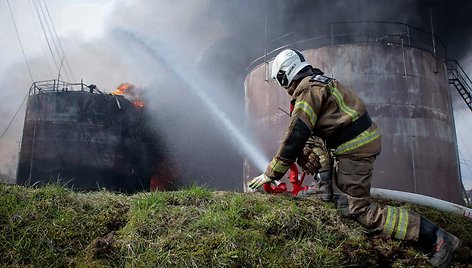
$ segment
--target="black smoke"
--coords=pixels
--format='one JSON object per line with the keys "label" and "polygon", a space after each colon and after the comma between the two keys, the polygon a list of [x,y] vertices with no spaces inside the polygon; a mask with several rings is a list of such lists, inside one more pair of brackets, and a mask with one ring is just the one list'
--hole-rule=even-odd
{"label": "black smoke", "polygon": [[[305,0],[274,0],[257,1],[249,0],[229,1],[209,0],[196,3],[192,2],[187,6],[170,1],[151,2],[137,0],[125,9],[117,9],[116,15],[111,23],[111,34],[124,45],[129,45],[131,51],[141,50],[158,66],[155,72],[147,70],[152,79],[147,95],[150,99],[149,104],[158,127],[163,136],[184,184],[198,183],[221,189],[242,189],[242,159],[247,156],[232,139],[229,131],[194,94],[194,90],[204,91],[212,100],[235,124],[244,130],[244,81],[249,63],[275,46],[273,40],[288,33],[296,33],[298,38],[309,38],[323,33],[328,23],[344,21],[385,21],[406,23],[427,31],[431,30],[431,15],[435,33],[443,39],[445,43],[454,49],[448,49],[453,57],[464,57],[470,46],[470,38],[462,34],[453,34],[447,29],[460,29],[466,33],[471,29],[471,24],[449,19],[453,13],[458,12],[464,15],[454,14],[456,18],[467,18],[467,1],[461,1],[451,4],[446,1],[421,1],[405,0],[389,1],[367,0],[323,0],[319,1]],[[178,74],[168,71],[174,68],[171,58],[163,59],[170,54],[185,55],[186,64],[179,64]],[[210,86],[193,81],[190,86],[184,77],[196,76],[207,82]],[[250,130],[244,132],[249,136]]]}
{"label": "black smoke", "polygon": [[[265,50],[273,48],[272,40],[289,33],[296,33],[299,38],[308,38],[324,33],[327,24],[335,22],[360,21],[379,21],[404,23],[428,32],[432,32],[442,40],[447,47],[447,57],[464,61],[471,49],[472,31],[472,1],[418,0],[401,0],[389,1],[367,0],[287,0],[283,1],[211,1],[207,7],[208,15],[216,16],[223,24],[225,30],[228,34],[226,38],[217,42],[206,51],[206,56],[200,65],[212,76],[225,77],[228,86],[226,90],[237,92],[241,100],[244,96],[242,88],[244,77],[248,71],[247,67],[254,59],[263,55]],[[238,168],[234,169],[235,179],[239,176]]]}
{"label": "black smoke", "polygon": [[[208,5],[208,12],[219,15],[231,37],[236,42],[231,46],[222,48],[228,56],[232,54],[242,55],[246,65],[253,59],[262,55],[264,51],[264,44],[270,45],[270,41],[287,33],[296,33],[307,38],[316,36],[325,25],[334,22],[357,21],[380,21],[405,23],[429,32],[433,31],[448,47],[448,57],[461,60],[471,48],[472,32],[472,21],[470,17],[472,10],[472,1],[462,0],[455,1],[439,0],[401,0],[389,1],[367,0],[276,0],[274,1],[214,1]],[[226,58],[232,57],[219,58],[224,62]],[[214,54],[222,54],[219,50]]]}
{"label": "black smoke", "polygon": [[[328,23],[344,21],[384,21],[405,23],[431,32],[431,15],[434,32],[448,47],[448,57],[464,61],[470,51],[472,34],[472,1],[460,0],[455,1],[425,0],[275,0],[212,0],[178,1],[164,0],[158,1],[135,0],[122,2],[111,10],[104,35],[97,40],[82,41],[79,36],[69,36],[63,41],[73,69],[81,68],[77,77],[83,77],[102,88],[106,80],[114,80],[114,86],[126,81],[148,88],[146,95],[150,100],[145,103],[155,118],[158,127],[168,145],[169,153],[176,153],[177,165],[188,180],[220,189],[242,189],[242,160],[245,156],[231,138],[228,132],[197,98],[187,88],[186,83],[179,81],[189,73],[196,74],[212,86],[194,85],[212,97],[236,125],[244,129],[244,79],[248,71],[249,64],[274,46],[273,40],[288,33],[296,33],[299,38],[308,38],[324,32]],[[186,62],[176,75],[168,71],[170,62],[161,62],[155,55],[168,53],[186,55]],[[12,81],[12,75],[0,74],[6,85],[29,85],[30,81],[23,83]],[[40,62],[39,55],[32,73],[37,73]],[[19,90],[14,93],[19,101],[25,94],[18,94]],[[140,39],[153,41],[143,45]],[[13,114],[14,107],[4,113]],[[27,74],[22,74],[23,80],[27,80]],[[51,10],[53,14],[61,10]]]}

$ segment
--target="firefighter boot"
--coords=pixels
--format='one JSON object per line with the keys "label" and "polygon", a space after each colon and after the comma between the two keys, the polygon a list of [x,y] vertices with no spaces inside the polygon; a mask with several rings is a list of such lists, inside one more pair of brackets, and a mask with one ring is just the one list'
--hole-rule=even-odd
{"label": "firefighter boot", "polygon": [[420,227],[419,242],[423,244],[428,250],[432,250],[430,259],[429,260],[430,264],[435,267],[448,267],[452,260],[453,256],[453,252],[457,250],[461,244],[461,240],[458,238],[432,223],[428,220],[422,217],[421,216]]}
{"label": "firefighter boot", "polygon": [[328,202],[332,200],[333,196],[331,174],[330,170],[325,170],[327,171],[323,171],[316,174],[316,178],[318,182],[309,187],[307,190],[300,191],[297,196],[298,197],[307,197],[311,195],[316,195],[323,201]]}

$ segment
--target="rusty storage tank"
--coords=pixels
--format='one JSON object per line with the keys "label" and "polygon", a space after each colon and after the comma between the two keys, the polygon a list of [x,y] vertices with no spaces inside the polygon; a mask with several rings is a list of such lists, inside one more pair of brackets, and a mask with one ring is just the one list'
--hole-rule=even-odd
{"label": "rusty storage tank", "polygon": [[17,183],[29,185],[41,184],[50,182],[54,183],[59,181],[74,189],[95,189],[104,188],[117,191],[132,192],[149,189],[150,172],[158,154],[156,145],[146,132],[143,110],[121,96],[101,93],[95,86],[86,86],[82,83],[73,85],[55,80],[33,83],[27,102],[27,106],[17,174]]}
{"label": "rusty storage tank", "polygon": [[[253,62],[245,81],[246,111],[257,141],[269,157],[275,153],[290,118],[278,108],[288,110],[289,97],[285,90],[269,79],[268,74],[273,59],[281,50],[289,47],[301,50],[312,65],[322,69],[327,76],[332,76],[358,93],[365,102],[370,115],[382,130],[382,153],[377,159],[374,166],[372,187],[384,188],[422,194],[458,203],[463,203],[461,188],[459,164],[451,97],[445,61],[446,48],[437,37],[433,39],[431,34],[404,24],[390,23],[364,22],[360,23],[339,23],[327,25],[326,33],[309,39],[299,39],[290,35],[290,39],[299,41],[287,43]],[[244,166],[244,181],[248,180],[259,172],[247,159]]]}

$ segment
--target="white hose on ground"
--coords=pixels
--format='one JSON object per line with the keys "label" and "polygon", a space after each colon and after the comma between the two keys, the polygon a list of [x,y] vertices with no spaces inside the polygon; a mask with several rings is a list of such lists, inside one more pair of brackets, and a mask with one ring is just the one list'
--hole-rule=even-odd
{"label": "white hose on ground", "polygon": [[431,197],[418,194],[377,188],[371,188],[371,196],[377,198],[394,200],[399,201],[407,202],[428,207],[434,208],[441,211],[447,212],[451,212],[462,216],[471,221],[472,221],[472,209],[446,201]]}

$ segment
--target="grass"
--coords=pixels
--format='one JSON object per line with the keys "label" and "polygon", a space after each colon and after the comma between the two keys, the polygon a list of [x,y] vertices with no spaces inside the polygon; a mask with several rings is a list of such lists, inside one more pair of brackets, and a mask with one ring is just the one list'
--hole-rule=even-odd
{"label": "grass", "polygon": [[[0,185],[0,266],[5,267],[353,267],[427,267],[427,256],[412,243],[388,239],[381,236],[367,236],[362,228],[356,222],[341,217],[332,204],[322,202],[314,198],[299,200],[284,196],[213,191],[199,187],[194,187],[173,192],[142,193],[130,196],[103,191],[83,193],[74,192],[55,185],[38,188],[27,188],[11,185]],[[472,262],[472,234],[469,230],[472,224],[456,216],[421,207],[389,202],[394,205],[404,205],[422,214],[463,239],[465,245],[456,256],[455,267],[465,267]]]}

